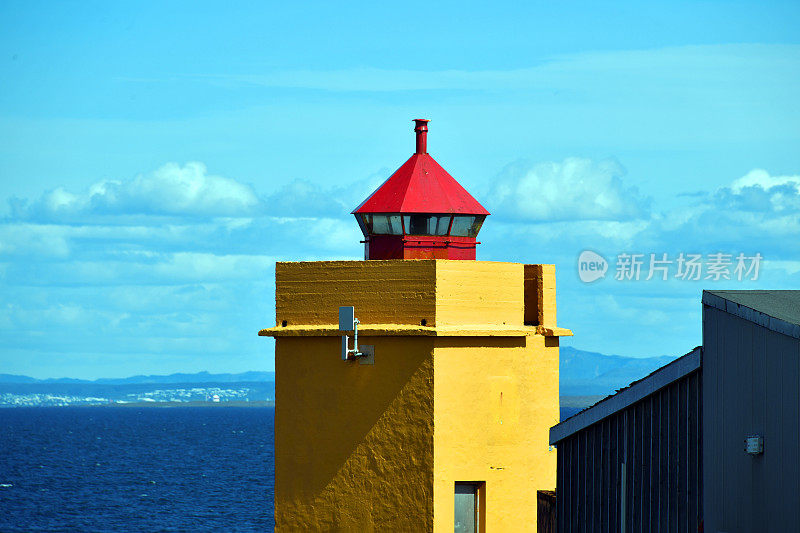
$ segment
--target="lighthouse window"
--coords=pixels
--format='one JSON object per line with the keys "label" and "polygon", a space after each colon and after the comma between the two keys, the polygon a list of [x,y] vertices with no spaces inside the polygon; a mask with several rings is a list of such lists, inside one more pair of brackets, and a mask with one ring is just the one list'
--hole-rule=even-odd
{"label": "lighthouse window", "polygon": [[407,215],[403,217],[406,233],[412,235],[447,235],[451,217],[447,215],[442,216],[438,215]]}
{"label": "lighthouse window", "polygon": [[455,236],[459,236],[476,237],[480,229],[485,218],[485,216],[457,216],[454,217],[450,235]]}
{"label": "lighthouse window", "polygon": [[400,215],[379,215],[363,214],[364,222],[369,234],[378,235],[402,235],[403,233],[400,217]]}

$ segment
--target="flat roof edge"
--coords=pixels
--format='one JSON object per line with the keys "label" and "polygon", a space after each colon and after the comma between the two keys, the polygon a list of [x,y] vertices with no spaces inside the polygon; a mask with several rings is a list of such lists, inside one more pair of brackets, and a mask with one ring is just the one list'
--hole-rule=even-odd
{"label": "flat roof edge", "polygon": [[730,314],[749,321],[773,331],[795,338],[800,339],[800,326],[769,315],[765,313],[727,299],[704,289],[702,297],[703,304],[726,312]]}
{"label": "flat roof edge", "polygon": [[[436,326],[423,326],[403,324],[360,324],[359,333],[363,336],[419,336],[452,337],[526,337],[537,336],[552,337],[573,336],[572,330],[555,326],[513,326],[490,324],[475,324]],[[258,336],[283,337],[323,337],[340,336],[346,333],[339,330],[337,325],[330,324],[314,325],[302,325],[278,326],[262,329],[258,332]]]}
{"label": "flat roof edge", "polygon": [[626,388],[602,400],[562,422],[550,428],[550,445],[556,444],[581,430],[606,418],[649,396],[681,378],[699,369],[701,365],[702,353],[701,346],[662,367]]}

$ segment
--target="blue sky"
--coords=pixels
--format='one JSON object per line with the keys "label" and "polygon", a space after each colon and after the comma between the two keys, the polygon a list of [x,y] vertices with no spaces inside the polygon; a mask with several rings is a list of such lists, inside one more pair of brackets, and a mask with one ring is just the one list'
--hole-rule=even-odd
{"label": "blue sky", "polygon": [[[348,213],[413,152],[412,117],[430,117],[429,152],[492,212],[480,236],[479,259],[557,264],[559,322],[576,333],[567,343],[581,349],[634,356],[681,354],[700,343],[700,295],[703,288],[800,288],[800,36],[800,4],[795,2],[511,3],[381,3],[1,2],[0,19],[0,373],[89,378],[204,370],[223,372],[273,369],[273,343],[254,334],[274,322],[274,261],[361,258],[360,232]],[[619,253],[677,257],[679,253],[763,255],[758,281],[681,280],[619,281],[612,278]],[[587,248],[603,255],[611,266],[606,278],[587,285],[578,279],[577,256]]]}

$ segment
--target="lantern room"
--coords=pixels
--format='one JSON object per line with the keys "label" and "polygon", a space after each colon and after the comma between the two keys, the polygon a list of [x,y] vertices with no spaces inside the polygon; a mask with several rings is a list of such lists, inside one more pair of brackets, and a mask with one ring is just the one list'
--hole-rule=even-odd
{"label": "lantern room", "polygon": [[365,238],[365,259],[476,259],[477,236],[485,218],[490,213],[477,201],[427,153],[428,119],[415,119],[416,151],[394,174],[353,211]]}

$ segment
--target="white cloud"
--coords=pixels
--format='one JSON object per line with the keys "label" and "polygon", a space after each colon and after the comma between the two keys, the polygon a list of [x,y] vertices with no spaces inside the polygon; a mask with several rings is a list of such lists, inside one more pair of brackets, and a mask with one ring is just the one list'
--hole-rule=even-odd
{"label": "white cloud", "polygon": [[105,254],[88,253],[72,260],[50,263],[35,261],[13,263],[7,268],[6,281],[14,285],[52,287],[58,286],[69,287],[112,286],[184,285],[197,283],[230,282],[256,282],[264,279],[276,261],[283,258],[269,255],[223,254],[191,252],[162,253],[158,252],[122,253],[118,249]]}
{"label": "white cloud", "polygon": [[39,200],[29,205],[19,201],[12,202],[12,212],[16,217],[32,219],[39,218],[50,220],[68,221],[85,215],[167,215],[240,217],[257,213],[260,203],[252,188],[233,179],[209,174],[205,165],[198,162],[190,162],[183,166],[173,163],[167,163],[152,173],[140,175],[130,180],[108,180],[95,183],[79,194],[70,192],[61,187],[44,194]]}
{"label": "white cloud", "polygon": [[736,180],[728,187],[724,187],[718,190],[715,199],[720,206],[750,211],[770,211],[778,213],[791,212],[800,213],[800,175],[792,175],[772,176],[764,169],[753,169],[744,176]]}
{"label": "white cloud", "polygon": [[800,188],[800,176],[796,175],[792,176],[771,176],[765,169],[753,169],[744,176],[733,181],[729,188],[735,192],[740,193],[746,187],[752,187],[757,186],[766,190],[777,186],[790,184],[796,188]]}
{"label": "white cloud", "polygon": [[[791,275],[793,271],[788,265],[800,255],[800,190],[796,175],[772,175],[763,170],[755,169],[717,190],[696,198],[687,198],[683,206],[665,211],[644,211],[647,203],[634,192],[625,198],[625,187],[614,183],[613,172],[596,170],[593,163],[584,160],[582,167],[588,171],[571,173],[563,172],[560,164],[528,165],[504,174],[498,182],[504,189],[495,197],[501,200],[488,206],[495,215],[484,224],[479,252],[482,258],[510,260],[545,261],[569,265],[581,250],[590,249],[612,256],[622,252],[645,253],[711,253],[719,251],[752,255],[759,251],[768,261],[764,269],[778,269]],[[583,203],[592,203],[590,193],[596,190],[611,190],[618,200],[633,206],[639,205],[641,217],[623,220],[626,213],[608,209],[609,203],[597,203],[589,209],[581,209]],[[596,216],[601,206],[621,220],[586,220],[592,215]],[[547,186],[549,179],[560,187]]]}
{"label": "white cloud", "polygon": [[348,212],[348,207],[342,196],[335,191],[322,189],[319,185],[303,179],[295,179],[282,187],[277,191],[265,199],[266,210],[269,215],[303,218],[326,216],[341,216]]}
{"label": "white cloud", "polygon": [[[241,215],[249,212],[260,203],[251,187],[240,183],[232,179],[208,174],[204,163],[192,162],[182,167],[174,163],[166,164],[152,174],[138,177],[120,190],[120,196],[126,199],[133,208],[140,207],[147,212],[148,208],[156,212],[171,214],[226,215]],[[110,197],[112,206],[115,199],[113,192]]]}
{"label": "white cloud", "polygon": [[392,173],[387,169],[383,169],[366,177],[341,186],[322,188],[317,184],[305,179],[296,179],[285,185],[265,199],[266,210],[269,215],[296,217],[336,217],[349,216],[352,210],[356,207],[385,181]]}
{"label": "white cloud", "polygon": [[693,232],[709,236],[716,235],[718,239],[735,240],[767,246],[777,243],[786,244],[797,250],[800,245],[795,238],[787,242],[785,237],[800,234],[800,175],[772,175],[764,169],[753,169],[743,176],[732,181],[730,185],[717,189],[713,194],[696,204],[677,211],[675,216],[664,217],[678,219],[683,223],[670,225],[667,219],[661,227],[670,228],[689,237]]}
{"label": "white cloud", "polygon": [[70,247],[68,238],[69,228],[56,225],[41,225],[24,223],[22,224],[0,224],[0,256],[26,256],[56,258],[66,258],[70,252]]}
{"label": "white cloud", "polygon": [[337,253],[344,253],[353,248],[353,244],[358,242],[364,238],[355,221],[352,217],[348,216],[345,220],[329,218],[315,220],[309,229],[309,235],[317,247]]}
{"label": "white cloud", "polygon": [[79,205],[86,201],[80,197],[65,190],[61,187],[59,187],[54,190],[44,195],[42,199],[42,203],[45,208],[52,212],[69,211],[77,209]]}
{"label": "white cloud", "polygon": [[258,255],[218,255],[209,253],[181,252],[168,255],[152,267],[153,273],[156,279],[176,279],[182,282],[193,281],[212,281],[238,279],[257,279],[274,266],[277,257]]}
{"label": "white cloud", "polygon": [[621,165],[613,160],[595,161],[583,158],[567,158],[562,163],[552,162],[534,164],[516,163],[507,167],[493,184],[488,201],[490,210],[499,217],[507,217],[530,221],[603,220],[622,221],[648,217],[650,200],[639,193],[637,188],[625,185],[622,178],[625,172]]}
{"label": "white cloud", "polygon": [[65,328],[85,330],[97,327],[101,324],[108,324],[120,320],[120,314],[98,310],[71,302],[52,304],[39,307],[24,303],[8,303],[0,309],[0,330],[20,331],[35,331],[45,328]]}

